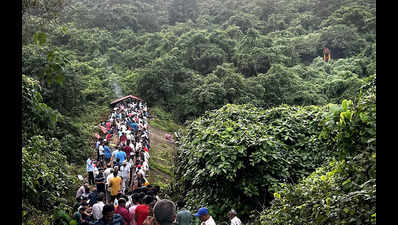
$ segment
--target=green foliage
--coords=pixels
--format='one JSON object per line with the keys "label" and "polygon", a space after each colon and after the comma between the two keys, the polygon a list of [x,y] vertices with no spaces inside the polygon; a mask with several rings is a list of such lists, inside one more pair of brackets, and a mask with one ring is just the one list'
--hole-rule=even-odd
{"label": "green foliage", "polygon": [[376,79],[375,75],[361,90],[360,94],[355,100],[355,102],[344,100],[340,106],[330,104],[329,109],[325,114],[325,118],[322,122],[323,130],[320,136],[326,140],[332,147],[334,143],[338,143],[334,147],[335,151],[339,151],[343,158],[347,155],[354,155],[365,150],[369,152],[372,152],[376,150]]}
{"label": "green foliage", "polygon": [[22,74],[22,139],[22,143],[25,144],[29,138],[36,134],[43,134],[55,128],[57,119],[60,115],[55,111],[44,103],[42,97],[40,93],[40,86],[38,81],[30,78]]}
{"label": "green foliage", "polygon": [[216,210],[211,213],[219,220],[229,209],[225,205],[239,210],[240,216],[245,219],[264,204],[269,204],[272,199],[273,193],[279,190],[278,182],[296,182],[301,178],[307,175],[335,153],[326,149],[324,144],[318,140],[319,131],[320,113],[325,109],[317,107],[290,107],[286,105],[268,110],[263,110],[247,105],[227,105],[218,110],[207,112],[201,117],[189,124],[186,129],[180,131],[181,137],[178,141],[175,164],[176,184],[179,193],[186,198],[191,209],[203,206],[211,206]]}
{"label": "green foliage", "polygon": [[172,116],[168,113],[164,111],[164,110],[157,106],[158,107],[152,107],[150,110],[150,114],[154,117],[149,120],[149,122],[150,126],[158,128],[164,131],[171,132],[176,132],[180,127],[180,126],[176,124],[173,120]]}
{"label": "green foliage", "polygon": [[[318,169],[312,174],[296,185],[282,184],[282,190],[274,194],[275,198],[272,203],[272,207],[262,212],[259,220],[261,224],[376,224],[376,183],[375,170],[376,164],[375,155],[365,154],[361,154],[354,158],[346,161],[332,161],[329,164]],[[371,168],[372,172],[366,171],[366,168]],[[363,178],[368,176],[372,174],[369,178],[364,180]]]}
{"label": "green foliage", "polygon": [[[212,0],[167,1],[155,0],[77,1],[41,0],[37,1],[23,1],[22,53],[23,91],[23,147],[33,136],[42,135],[47,142],[56,137],[62,146],[60,150],[68,162],[78,163],[91,153],[94,127],[109,109],[107,105],[119,95],[133,94],[144,98],[150,105],[158,106],[154,112],[163,120],[153,120],[151,125],[174,130],[178,128],[170,120],[182,123],[196,119],[202,115],[213,123],[215,134],[204,124],[197,125],[209,133],[204,140],[197,140],[189,147],[202,154],[206,149],[220,152],[208,165],[213,174],[205,173],[202,157],[208,157],[210,153],[180,163],[184,165],[198,163],[199,169],[189,170],[189,176],[178,181],[189,189],[191,184],[202,184],[205,197],[179,190],[191,198],[190,207],[198,207],[207,204],[220,219],[231,205],[243,212],[246,218],[272,200],[279,182],[296,182],[311,172],[330,156],[339,153],[341,157],[351,153],[358,153],[360,148],[374,148],[372,136],[375,131],[375,112],[368,109],[371,100],[355,100],[359,87],[376,74],[376,1],[360,0],[321,1],[317,0],[241,0],[216,1]],[[216,120],[206,111],[219,109],[227,114],[232,106],[222,107],[227,104],[249,104],[269,111],[239,106],[237,120],[221,116]],[[325,46],[331,50],[332,60],[327,62],[322,61],[322,51]],[[257,167],[261,171],[262,181],[250,176]],[[340,104],[346,99],[344,106],[302,107],[308,105]],[[319,136],[319,127],[314,125],[322,120],[325,131]],[[253,131],[244,130],[247,124],[255,120]],[[245,162],[237,165],[227,153]],[[34,221],[45,224],[55,218]],[[354,130],[354,126],[364,126],[364,130]],[[159,109],[170,112],[166,118]],[[283,160],[295,163],[287,166]],[[225,120],[232,124],[221,125]],[[298,107],[286,106],[281,104],[297,105]],[[220,186],[219,182],[231,185]],[[326,138],[321,145],[320,138]],[[236,139],[242,136],[242,142]]]}
{"label": "green foliage", "polygon": [[27,145],[22,148],[22,193],[24,197],[23,201],[26,206],[29,214],[29,206],[33,206],[37,209],[46,211],[56,208],[63,208],[68,209],[67,202],[63,197],[76,182],[77,184],[77,178],[73,177],[69,172],[70,169],[66,163],[66,157],[60,152],[61,148],[60,142],[54,138],[48,141],[42,136],[32,136],[29,140]]}
{"label": "green foliage", "polygon": [[321,122],[322,130],[320,134],[320,141],[327,143],[329,151],[338,152],[340,160],[333,160],[328,164],[319,168],[312,174],[296,185],[282,184],[282,190],[274,194],[275,198],[271,207],[261,212],[260,224],[306,224],[310,223],[317,224],[376,224],[376,93],[376,80],[374,76],[361,88],[361,92],[354,101],[345,100],[339,105],[329,104]]}

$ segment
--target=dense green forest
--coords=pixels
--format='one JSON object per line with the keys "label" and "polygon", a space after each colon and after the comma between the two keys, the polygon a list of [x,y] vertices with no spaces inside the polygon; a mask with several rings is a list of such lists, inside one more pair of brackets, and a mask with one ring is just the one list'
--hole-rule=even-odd
{"label": "dense green forest", "polygon": [[[242,222],[258,224],[376,224],[376,112],[376,0],[108,0],[22,0],[22,6],[22,217],[23,224],[49,224],[55,221],[56,210],[62,209],[70,213],[74,193],[78,186],[76,171],[92,151],[94,126],[109,112],[109,103],[116,98],[131,94],[141,97],[152,107],[157,107],[169,113],[174,121],[183,126],[177,148],[174,171],[177,182],[163,191],[174,200],[185,198],[192,212],[205,205],[210,209],[217,223],[226,222],[225,215],[232,208],[237,209]],[[330,48],[331,61],[323,60],[323,48]]]}

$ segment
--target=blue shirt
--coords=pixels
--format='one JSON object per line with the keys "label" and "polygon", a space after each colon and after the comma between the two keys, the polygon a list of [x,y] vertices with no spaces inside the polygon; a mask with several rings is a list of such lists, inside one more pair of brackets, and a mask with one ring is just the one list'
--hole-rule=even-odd
{"label": "blue shirt", "polygon": [[88,173],[89,172],[94,171],[94,167],[91,160],[89,159],[86,161],[87,163],[86,169]]}
{"label": "blue shirt", "polygon": [[116,156],[116,158],[119,158],[120,159],[119,164],[120,165],[121,165],[123,161],[124,161],[126,157],[126,153],[123,151],[119,151]]}
{"label": "blue shirt", "polygon": [[111,153],[110,148],[106,145],[104,147],[104,154],[106,159],[112,158],[110,157],[112,156]]}
{"label": "blue shirt", "polygon": [[137,125],[134,121],[131,125],[132,129],[134,129],[135,132],[137,129]]}

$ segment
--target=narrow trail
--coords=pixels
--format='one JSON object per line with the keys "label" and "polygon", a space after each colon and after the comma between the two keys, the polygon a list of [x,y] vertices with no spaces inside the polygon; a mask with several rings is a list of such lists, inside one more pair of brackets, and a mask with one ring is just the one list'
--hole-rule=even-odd
{"label": "narrow trail", "polygon": [[150,133],[151,147],[150,154],[151,152],[150,165],[150,171],[148,179],[150,183],[159,183],[163,184],[170,183],[172,177],[167,173],[158,168],[161,167],[171,169],[174,165],[175,144],[165,139],[164,137],[168,132],[155,127],[150,127]]}

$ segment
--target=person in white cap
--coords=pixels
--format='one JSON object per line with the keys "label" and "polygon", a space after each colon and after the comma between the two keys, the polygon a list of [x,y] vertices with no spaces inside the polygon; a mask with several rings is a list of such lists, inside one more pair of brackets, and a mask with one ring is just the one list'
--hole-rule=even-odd
{"label": "person in white cap", "polygon": [[121,176],[123,180],[122,186],[123,192],[124,194],[124,192],[128,186],[128,181],[130,169],[130,163],[125,160],[122,162],[122,166],[120,168],[121,172]]}
{"label": "person in white cap", "polygon": [[231,209],[228,215],[228,216],[231,221],[231,225],[242,225],[242,224],[241,220],[237,217],[237,212],[233,209]]}

